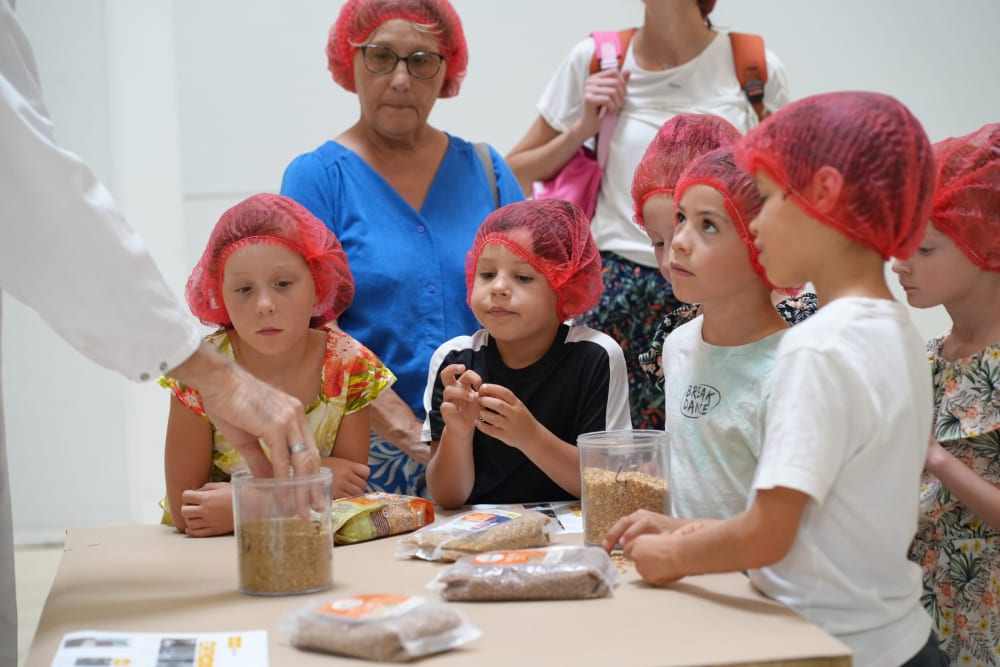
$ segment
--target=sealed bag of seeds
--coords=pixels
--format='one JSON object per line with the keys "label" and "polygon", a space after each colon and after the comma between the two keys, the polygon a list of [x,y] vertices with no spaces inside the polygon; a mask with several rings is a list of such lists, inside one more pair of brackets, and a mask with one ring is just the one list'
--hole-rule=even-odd
{"label": "sealed bag of seeds", "polygon": [[440,572],[427,588],[437,590],[446,601],[544,600],[579,599],[603,597],[610,594],[618,579],[618,572],[607,553],[599,547],[587,546],[554,546],[546,548],[496,551],[463,557]]}
{"label": "sealed bag of seeds", "polygon": [[404,661],[453,649],[480,636],[482,631],[469,623],[455,607],[422,597],[386,594],[358,594],[321,601],[314,600],[281,617],[278,622],[279,629],[293,647],[378,661]]}
{"label": "sealed bag of seeds", "polygon": [[373,492],[337,500],[332,503],[334,538],[335,544],[349,544],[412,531],[434,522],[434,504],[427,499],[411,496],[379,492]]}
{"label": "sealed bag of seeds", "polygon": [[401,558],[415,557],[435,561],[453,561],[465,555],[505,549],[518,549],[547,546],[551,543],[551,534],[556,531],[555,522],[543,514],[529,510],[480,509],[466,512],[455,516],[446,521],[427,526],[401,538],[394,552],[395,556]]}

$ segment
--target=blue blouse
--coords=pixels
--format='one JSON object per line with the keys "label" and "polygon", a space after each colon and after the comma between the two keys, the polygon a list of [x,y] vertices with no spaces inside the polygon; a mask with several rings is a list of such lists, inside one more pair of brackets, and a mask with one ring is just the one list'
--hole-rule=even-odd
{"label": "blue blouse", "polygon": [[[448,147],[420,211],[415,210],[373,169],[355,153],[332,140],[292,161],[285,171],[280,193],[299,201],[331,229],[344,247],[357,288],[352,305],[338,320],[339,326],[374,352],[398,378],[395,389],[421,419],[424,415],[422,400],[427,381],[430,358],[440,344],[458,335],[471,334],[481,328],[466,303],[465,259],[480,224],[494,208],[494,193],[472,143],[450,136]],[[500,205],[524,199],[515,177],[497,152],[490,147]]]}

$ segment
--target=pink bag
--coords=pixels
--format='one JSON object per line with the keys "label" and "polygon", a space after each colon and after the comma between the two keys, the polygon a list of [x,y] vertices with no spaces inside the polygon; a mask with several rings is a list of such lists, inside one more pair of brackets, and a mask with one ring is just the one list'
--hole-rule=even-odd
{"label": "pink bag", "polygon": [[[603,117],[597,141],[597,152],[586,146],[581,146],[554,176],[548,180],[534,183],[533,192],[533,199],[563,199],[578,205],[590,219],[594,215],[604,167],[607,160],[608,146],[616,124],[616,114],[606,113]],[[595,42],[595,50],[600,56],[600,69],[618,68],[618,58],[621,53],[621,45],[618,32],[595,32],[591,34]]]}
{"label": "pink bag", "polygon": [[594,151],[582,145],[566,164],[550,179],[543,182],[536,182],[533,187],[533,199],[561,199],[569,201],[580,207],[589,218],[593,217],[595,210],[603,172],[603,168],[598,162]]}

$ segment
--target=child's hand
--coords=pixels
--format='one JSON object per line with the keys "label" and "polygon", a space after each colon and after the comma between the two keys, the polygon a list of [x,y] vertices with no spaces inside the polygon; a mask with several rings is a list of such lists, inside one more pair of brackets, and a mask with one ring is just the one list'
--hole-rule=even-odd
{"label": "child's hand", "polygon": [[333,472],[333,498],[336,499],[364,494],[370,473],[370,469],[368,465],[337,457],[329,457],[323,460],[323,464]]}
{"label": "child's hand", "polygon": [[480,411],[480,420],[476,427],[484,433],[499,440],[512,447],[524,451],[538,440],[540,425],[527,408],[508,388],[494,384],[483,384],[479,387],[478,400]]}
{"label": "child's hand", "polygon": [[193,537],[205,537],[233,533],[234,523],[231,484],[223,482],[210,482],[195,490],[185,490],[182,495],[181,515],[186,524],[185,533]]}
{"label": "child's hand", "polygon": [[625,546],[632,540],[641,535],[667,533],[677,529],[685,524],[684,520],[647,510],[641,509],[619,519],[609,530],[602,543],[602,547],[609,553],[619,544]]}
{"label": "child's hand", "polygon": [[662,533],[654,535],[641,535],[626,543],[624,550],[625,557],[633,561],[638,572],[647,583],[654,586],[662,586],[681,579],[686,574],[674,557],[675,553],[673,548],[677,541],[686,538],[668,533]]}
{"label": "child's hand", "polygon": [[440,375],[444,389],[440,409],[443,421],[453,431],[457,431],[464,435],[472,434],[480,417],[479,397],[477,391],[482,384],[482,379],[476,372],[466,369],[464,365],[458,364],[453,364],[444,368]]}

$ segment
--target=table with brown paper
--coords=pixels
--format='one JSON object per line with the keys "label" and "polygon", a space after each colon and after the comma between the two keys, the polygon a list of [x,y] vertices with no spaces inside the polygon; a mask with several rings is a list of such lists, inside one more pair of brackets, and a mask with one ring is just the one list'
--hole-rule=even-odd
{"label": "table with brown paper", "polygon": [[[164,525],[70,528],[61,562],[25,663],[26,667],[50,667],[64,633],[85,630],[132,632],[214,632],[267,630],[271,667],[344,664],[362,666],[365,661],[296,650],[276,628],[277,617],[309,601],[353,593],[394,593],[435,597],[425,586],[445,564],[395,559],[392,554],[399,536],[334,548],[334,588],[307,596],[261,597],[239,594],[237,552],[235,537],[189,538]],[[665,588],[648,587],[630,566],[620,579],[613,596],[594,600],[453,603],[483,632],[481,637],[452,651],[420,659],[418,663],[432,667],[455,665],[495,666],[548,664],[563,658],[574,667],[621,665],[682,666],[759,665],[829,667],[851,665],[849,648],[789,609],[759,594],[742,573],[690,577]],[[581,534],[557,534],[555,543],[581,544]]]}

